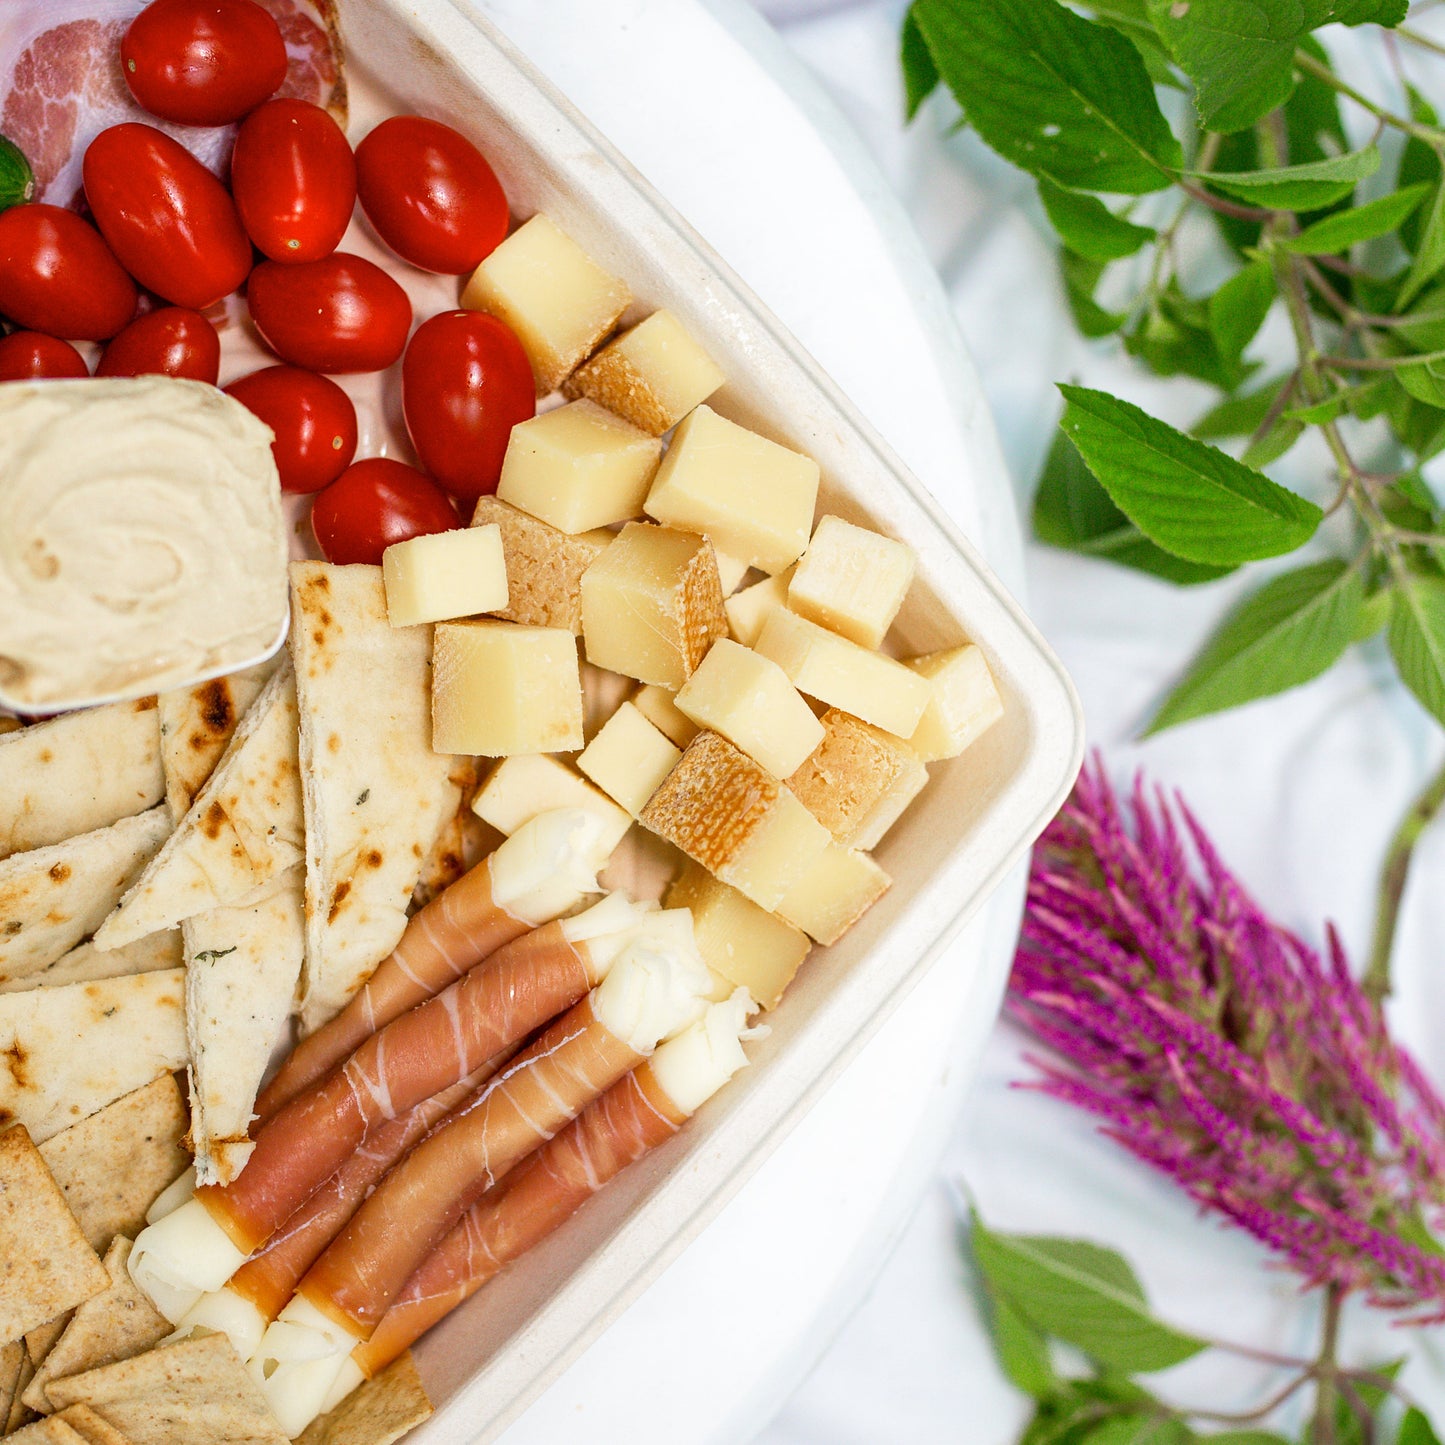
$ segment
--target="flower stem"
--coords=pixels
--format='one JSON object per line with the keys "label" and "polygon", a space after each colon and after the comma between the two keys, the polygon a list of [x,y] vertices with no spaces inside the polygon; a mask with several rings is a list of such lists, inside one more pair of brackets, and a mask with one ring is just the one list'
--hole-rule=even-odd
{"label": "flower stem", "polygon": [[1372,114],[1381,122],[1416,138],[1438,149],[1445,144],[1445,131],[1397,114],[1376,103],[1341,79],[1331,68],[1303,50],[1297,50],[1294,57],[1295,68],[1311,75]]}
{"label": "flower stem", "polygon": [[1321,1344],[1316,1372],[1317,1381],[1314,1416],[1310,1435],[1311,1445],[1336,1445],[1336,1403],[1338,1396],[1337,1346],[1344,1289],[1338,1284],[1332,1283],[1326,1289]]}
{"label": "flower stem", "polygon": [[1441,768],[1411,805],[1390,843],[1382,872],[1370,958],[1362,983],[1365,991],[1377,1004],[1389,995],[1391,958],[1399,915],[1415,848],[1426,829],[1445,803],[1445,767]]}

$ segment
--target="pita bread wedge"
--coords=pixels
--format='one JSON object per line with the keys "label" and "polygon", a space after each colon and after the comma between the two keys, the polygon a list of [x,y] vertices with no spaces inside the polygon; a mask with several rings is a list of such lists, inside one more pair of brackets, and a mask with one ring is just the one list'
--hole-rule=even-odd
{"label": "pita bread wedge", "polygon": [[15,1391],[11,1400],[8,1413],[3,1422],[3,1433],[8,1435],[33,1418],[33,1414],[19,1397],[33,1376],[35,1367],[21,1344],[21,1363]]}
{"label": "pita bread wedge", "polygon": [[172,1330],[171,1324],[155,1310],[148,1297],[131,1279],[126,1265],[132,1242],[123,1236],[116,1236],[102,1261],[110,1279],[109,1287],[78,1306],[60,1338],[46,1356],[22,1395],[25,1405],[46,1415],[53,1410],[46,1388],[49,1382],[134,1356],[160,1343]]}
{"label": "pita bread wedge", "polygon": [[160,1193],[184,1171],[190,1161],[181,1143],[186,1130],[186,1114],[180,1088],[168,1071],[43,1142],[39,1149],[90,1245],[103,1254],[118,1233],[132,1238],[145,1226],[145,1214]]}
{"label": "pita bread wedge", "polygon": [[27,1357],[24,1345],[18,1341],[0,1346],[0,1431],[6,1426],[12,1401],[18,1392],[22,1362]]}
{"label": "pita bread wedge", "polygon": [[199,1184],[230,1183],[255,1148],[248,1135],[253,1106],[264,1072],[289,1023],[304,952],[304,870],[298,865],[280,876],[267,897],[252,905],[209,911],[183,923],[187,963],[187,1030],[190,1053],[191,1140]]}
{"label": "pita bread wedge", "polygon": [[136,1445],[283,1445],[288,1443],[230,1341],[223,1334],[208,1334],[161,1346],[132,1358],[50,1383],[50,1401],[59,1409],[86,1402]]}
{"label": "pita bread wedge", "polygon": [[65,1202],[64,1196],[26,1130],[17,1125],[0,1132],[0,1336],[13,1340],[100,1292],[108,1283],[108,1275]]}
{"label": "pita bread wedge", "polygon": [[413,911],[423,907],[484,857],[501,837],[473,812],[470,806],[479,782],[478,771],[474,758],[456,758],[450,776],[461,792],[458,811],[443,822],[422,865],[412,896],[411,904]]}
{"label": "pita bread wedge", "polygon": [[38,1370],[49,1353],[64,1332],[73,1316],[73,1311],[66,1311],[54,1319],[28,1332],[24,1338],[24,1345],[31,1362]]}
{"label": "pita bread wedge", "polygon": [[16,852],[44,847],[101,828],[154,806],[164,794],[156,698],[146,698],[73,712],[0,736],[0,859]]}
{"label": "pita bread wedge", "polygon": [[[0,995],[0,1124],[14,1119],[26,1125],[38,1143],[187,1061],[184,1021],[184,970],[167,970],[127,977]],[[59,1311],[54,1309],[33,1324],[44,1323]]]}
{"label": "pita bread wedge", "polygon": [[291,668],[283,665],[262,690],[235,733],[225,753],[176,830],[96,933],[94,942],[102,950],[116,948],[208,909],[243,903],[260,894],[274,878],[303,858],[301,788],[298,774],[296,696]]}
{"label": "pita bread wedge", "polygon": [[0,862],[0,980],[8,981],[30,976],[54,963],[98,927],[169,835],[172,827],[166,808],[159,806],[113,824],[45,847],[16,854]]}
{"label": "pita bread wedge", "polygon": [[292,619],[290,643],[297,679],[305,808],[307,941],[301,1012],[303,1027],[310,1031],[332,1017],[394,947],[405,925],[408,903],[424,860],[444,822],[457,811],[461,792],[450,776],[455,760],[431,749],[430,680],[431,629],[426,626],[391,628],[379,566],[292,563]]}
{"label": "pita bread wedge", "polygon": [[78,1432],[69,1422],[58,1418],[47,1418],[23,1427],[7,1438],[17,1445],[88,1445],[87,1437]]}
{"label": "pita bread wedge", "polygon": [[43,970],[18,978],[0,982],[0,994],[155,971],[160,969],[181,967],[185,963],[180,929],[169,929],[157,932],[117,949],[102,951],[89,941],[79,944]]}
{"label": "pita bread wedge", "polygon": [[157,700],[160,729],[160,750],[166,799],[176,823],[182,819],[224,753],[237,726],[275,670],[278,660],[272,659],[257,666],[211,680],[191,689],[162,693]]}
{"label": "pita bread wedge", "polygon": [[363,1383],[330,1412],[314,1420],[298,1439],[300,1445],[390,1445],[431,1415],[433,1408],[416,1370],[411,1352],[407,1351],[374,1378]]}
{"label": "pita bread wedge", "polygon": [[65,1424],[80,1436],[89,1445],[133,1445],[130,1439],[87,1405],[77,1404],[58,1414],[49,1417],[50,1421]]}

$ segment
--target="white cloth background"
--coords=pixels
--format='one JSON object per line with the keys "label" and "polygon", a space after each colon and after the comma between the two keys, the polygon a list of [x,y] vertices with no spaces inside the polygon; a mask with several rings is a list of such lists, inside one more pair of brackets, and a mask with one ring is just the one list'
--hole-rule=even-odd
{"label": "white cloth background", "polygon": [[[1027,1074],[1016,1032],[998,1027],[981,1077],[959,1117],[934,1183],[862,1308],[844,1324],[821,1363],[760,1439],[762,1445],[873,1445],[877,1442],[1005,1442],[1015,1439],[1027,1407],[994,1368],[970,1291],[949,1180],[964,1180],[996,1227],[1090,1236],[1126,1249],[1161,1312],[1185,1327],[1258,1345],[1312,1352],[1317,1319],[1251,1239],[1200,1217],[1185,1198],[1092,1133],[1085,1118],[1009,1085]],[[1030,611],[1079,684],[1091,736],[1120,778],[1140,766],[1185,793],[1230,862],[1276,916],[1318,942],[1325,918],[1335,919],[1357,961],[1367,952],[1378,868],[1391,830],[1442,754],[1442,734],[1395,682],[1379,641],[1354,651],[1328,677],[1284,696],[1189,725],[1142,744],[1132,740],[1165,688],[1233,601],[1262,577],[1258,568],[1201,589],[1178,590],[1126,570],[1028,545]],[[1112,390],[1181,422],[1203,410],[1208,391],[1189,382],[1150,383],[1110,346],[1081,342],[1068,320],[1035,188],[967,133],[949,137],[938,101],[905,129],[896,56],[900,0],[760,0],[761,7],[822,82],[899,192],[942,276],[991,405],[1024,506],[1060,410],[1054,381],[1077,379]],[[1438,1078],[1445,1077],[1445,972],[1437,964],[1445,923],[1445,824],[1419,850],[1399,936],[1392,1024]],[[1165,1395],[1223,1410],[1254,1404],[1269,1374],[1210,1356],[1154,1378]],[[1401,1335],[1362,1308],[1346,1313],[1344,1359],[1385,1360],[1401,1353]],[[1420,1341],[1404,1380],[1445,1417],[1445,1347]],[[1293,485],[1322,495],[1326,463],[1302,445],[1291,460]],[[1445,62],[1418,77],[1438,95],[1445,84]]]}

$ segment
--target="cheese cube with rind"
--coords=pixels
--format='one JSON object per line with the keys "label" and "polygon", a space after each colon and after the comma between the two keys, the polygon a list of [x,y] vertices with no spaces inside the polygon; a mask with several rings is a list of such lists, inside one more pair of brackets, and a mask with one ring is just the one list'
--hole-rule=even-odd
{"label": "cheese cube with rind", "polygon": [[603,826],[599,845],[609,854],[621,840],[633,820],[630,814],[560,761],[544,754],[508,756],[493,769],[472,803],[473,811],[485,822],[509,836],[541,813],[558,809],[577,809],[597,817]]}
{"label": "cheese cube with rind", "polygon": [[713,732],[701,731],[640,814],[642,823],[764,909],[773,910],[791,887],[824,852],[832,838],[828,832],[781,782],[729,742]]}
{"label": "cheese cube with rind", "polygon": [[538,396],[552,392],[607,337],[632,299],[626,283],[602,269],[577,243],[545,215],[537,214],[511,234],[478,266],[463,291],[460,304],[466,309],[485,311],[503,321],[517,335],[531,362]]}
{"label": "cheese cube with rind", "polygon": [[498,498],[572,535],[639,517],[661,455],[660,441],[584,398],[545,412],[512,428],[497,490]]}
{"label": "cheese cube with rind", "polygon": [[661,309],[620,335],[574,372],[563,388],[568,397],[586,396],[654,436],[661,436],[726,382],[726,376],[672,313]]}
{"label": "cheese cube with rind", "polygon": [[958,756],[1003,715],[1003,704],[983,653],[975,644],[966,645],[906,660],[905,665],[931,682],[931,697],[910,742],[918,756],[927,762]]}
{"label": "cheese cube with rind", "polygon": [[837,942],[891,886],[891,878],[867,853],[832,844],[802,878],[792,886],[778,906],[778,916],[802,930],[817,943],[828,945]]}
{"label": "cheese cube with rind", "polygon": [[566,628],[575,635],[581,632],[581,576],[614,539],[611,532],[601,529],[572,536],[489,495],[478,499],[471,524],[473,528],[494,524],[499,527],[508,583],[508,597],[505,607],[494,609],[498,617],[527,625]]}
{"label": "cheese cube with rind", "polygon": [[754,649],[777,663],[800,692],[857,716],[905,739],[912,735],[932,694],[928,681],[891,658],[862,647],[783,608],[770,611]]}
{"label": "cheese cube with rind", "polygon": [[677,708],[699,725],[727,738],[775,776],[783,778],[794,772],[824,739],[823,727],[778,665],[727,638],[717,641],[676,697]]}
{"label": "cheese cube with rind", "polygon": [[700,729],[675,706],[676,692],[650,683],[639,689],[630,700],[640,713],[680,749],[686,748]]}
{"label": "cheese cube with rind", "polygon": [[432,693],[433,746],[437,752],[499,757],[515,754],[574,750],[583,746],[583,712],[578,655],[574,636],[564,629],[532,627],[501,621],[438,622],[434,631]]}
{"label": "cheese cube with rind", "polygon": [[803,554],[811,531],[820,475],[817,462],[750,431],[701,404],[678,425],[646,502],[646,513],[659,521],[709,535],[717,548],[772,575],[785,569]]}
{"label": "cheese cube with rind", "polygon": [[754,646],[770,613],[778,608],[787,606],[788,590],[793,573],[791,568],[774,576],[768,577],[728,597],[724,606],[731,636],[744,646]]}
{"label": "cheese cube with rind", "polygon": [[395,628],[497,611],[508,606],[508,587],[500,528],[490,525],[419,536],[388,546],[381,557],[389,623]]}
{"label": "cheese cube with rind", "polygon": [[681,750],[630,702],[623,702],[607,721],[577,759],[577,766],[601,789],[635,817],[641,813],[647,802],[682,756]]}
{"label": "cheese cube with rind", "polygon": [[716,639],[726,634],[726,624],[713,547],[706,537],[668,527],[629,523],[583,576],[581,586],[583,634],[588,661],[604,669],[676,690],[686,681]]}
{"label": "cheese cube with rind", "polygon": [[827,514],[818,523],[807,550],[796,567],[788,589],[788,606],[795,612],[867,648],[878,648],[902,605],[913,576],[916,558],[908,545]]}
{"label": "cheese cube with rind", "polygon": [[827,710],[820,723],[825,737],[814,752],[787,780],[789,788],[846,848],[873,849],[927,783],[927,770],[908,743],[837,708]]}
{"label": "cheese cube with rind", "polygon": [[802,931],[753,903],[735,889],[717,879],[696,863],[690,862],[666,895],[668,907],[686,907],[692,911],[696,943],[708,967],[735,986],[745,987],[762,1009],[775,1009],[810,950],[810,941]]}

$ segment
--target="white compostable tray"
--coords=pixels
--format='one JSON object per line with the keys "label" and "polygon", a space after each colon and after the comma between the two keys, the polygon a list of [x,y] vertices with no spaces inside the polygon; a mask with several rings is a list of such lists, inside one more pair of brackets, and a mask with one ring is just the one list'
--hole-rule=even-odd
{"label": "white compostable tray", "polygon": [[349,65],[394,108],[435,116],[468,134],[491,160],[519,217],[544,210],[605,266],[627,280],[637,300],[627,322],[663,305],[675,311],[730,378],[709,404],[725,415],[816,458],[823,471],[819,508],[878,528],[911,544],[918,556],[918,575],[893,634],[906,655],[974,640],[986,653],[1005,702],[1005,717],[961,759],[932,766],[930,784],[876,853],[895,882],[889,893],[839,945],[815,951],[769,1023],[771,1036],[750,1048],[750,1066],[671,1141],[627,1170],[554,1235],[429,1334],[416,1353],[438,1413],[413,1438],[428,1445],[491,1440],[682,1249],[797,1120],[1021,855],[1061,803],[1081,762],[1082,722],[1074,693],[1060,665],[978,555],[871,428],[732,273],[580,115],[463,0],[346,0],[343,17]]}

